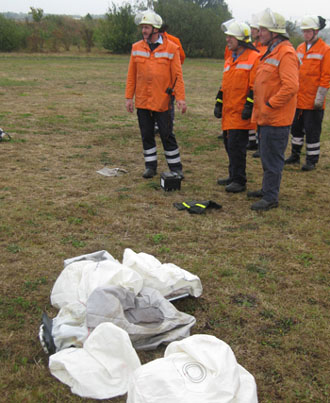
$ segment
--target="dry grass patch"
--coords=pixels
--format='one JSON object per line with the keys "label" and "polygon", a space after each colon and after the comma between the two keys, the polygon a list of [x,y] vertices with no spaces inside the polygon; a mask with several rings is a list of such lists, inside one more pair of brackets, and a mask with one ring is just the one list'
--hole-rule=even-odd
{"label": "dry grass patch", "polygon": [[[124,107],[124,92],[128,56],[92,55],[0,55],[2,69],[0,75],[0,125],[12,135],[12,141],[0,143],[0,246],[1,250],[0,311],[0,382],[2,401],[60,401],[77,402],[82,400],[50,376],[37,336],[43,309],[53,316],[57,313],[48,302],[53,284],[63,268],[63,259],[103,249],[107,250],[121,262],[125,247],[152,254],[164,262],[172,262],[200,276],[205,291],[200,299],[189,298],[175,303],[179,309],[194,315],[198,321],[192,332],[212,334],[227,342],[233,349],[239,362],[256,377],[260,401],[327,401],[329,373],[329,225],[330,111],[326,110],[321,147],[321,159],[316,171],[304,173],[297,167],[285,167],[279,208],[265,213],[253,213],[245,194],[231,195],[215,184],[217,177],[227,175],[227,158],[223,145],[217,138],[220,131],[219,122],[213,116],[214,98],[221,80],[222,62],[214,60],[187,60],[183,66],[187,93],[188,113],[182,116],[176,115],[176,133],[181,150],[186,177],[179,192],[165,193],[159,188],[159,178],[148,181],[142,179],[143,164],[142,147],[135,114],[126,114]],[[174,209],[173,203],[192,199],[213,200],[223,205],[222,210],[211,210],[199,217]],[[261,181],[261,165],[248,154],[248,188],[259,188]],[[95,172],[105,166],[126,168],[129,174],[116,178],[106,178]],[[140,354],[143,362],[162,356],[164,347],[154,352]],[[167,170],[164,157],[160,151],[159,172]],[[117,398],[113,402],[124,402],[125,398]]]}

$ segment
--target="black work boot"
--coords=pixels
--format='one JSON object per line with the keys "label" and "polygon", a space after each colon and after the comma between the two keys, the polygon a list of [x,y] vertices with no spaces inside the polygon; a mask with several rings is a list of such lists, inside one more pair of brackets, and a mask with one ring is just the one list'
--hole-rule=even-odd
{"label": "black work boot", "polygon": [[226,178],[220,178],[217,180],[217,184],[223,186],[229,185],[232,181],[230,177]]}
{"label": "black work boot", "polygon": [[285,161],[285,164],[296,164],[300,163],[300,156],[301,155],[292,153]]}
{"label": "black work boot", "polygon": [[179,168],[172,168],[171,171],[172,172],[176,174],[180,179],[184,179],[184,175],[182,170]]}
{"label": "black work boot", "polygon": [[224,188],[228,192],[233,193],[237,193],[242,192],[246,190],[246,186],[236,182],[232,182]]}
{"label": "black work boot", "polygon": [[155,176],[157,172],[156,169],[150,168],[146,168],[142,176],[144,177],[142,178],[151,178]]}
{"label": "black work boot", "polygon": [[256,140],[249,140],[249,141],[246,148],[248,150],[257,150],[258,148],[258,143],[257,145]]}
{"label": "black work boot", "polygon": [[273,208],[277,208],[278,206],[278,202],[276,201],[271,202],[264,200],[266,199],[262,199],[256,202],[251,205],[251,209],[257,211],[267,211]]}
{"label": "black work boot", "polygon": [[307,161],[305,162],[307,163],[303,165],[301,169],[303,170],[301,171],[311,171],[315,169],[316,168],[315,164],[311,163],[313,162]]}
{"label": "black work boot", "polygon": [[260,190],[252,191],[248,191],[247,196],[249,198],[262,198],[263,196],[263,192],[261,188]]}

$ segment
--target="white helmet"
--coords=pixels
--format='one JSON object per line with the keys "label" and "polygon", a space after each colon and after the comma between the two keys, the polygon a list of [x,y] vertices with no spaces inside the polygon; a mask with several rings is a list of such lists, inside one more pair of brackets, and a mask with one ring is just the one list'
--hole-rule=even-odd
{"label": "white helmet", "polygon": [[258,23],[259,19],[258,15],[254,14],[252,14],[251,19],[251,20],[250,24],[249,24],[251,28],[259,29],[259,25]]}
{"label": "white helmet", "polygon": [[286,31],[286,23],[285,18],[281,15],[275,12],[274,12],[269,8],[267,8],[261,15],[258,22],[259,27],[263,27],[267,29],[271,32],[277,33],[287,38],[289,37],[288,33]]}
{"label": "white helmet", "polygon": [[152,27],[159,29],[160,29],[162,25],[163,22],[161,17],[153,11],[152,10],[148,10],[144,12],[136,15],[135,18],[135,23],[138,25],[144,25],[142,24],[154,26]]}
{"label": "white helmet", "polygon": [[312,15],[314,16],[308,15],[310,16],[305,16],[302,20],[300,26],[301,30],[309,30],[307,29],[319,30],[323,28],[325,26],[321,27],[320,20],[321,19],[317,16]]}
{"label": "white helmet", "polygon": [[237,22],[236,20],[232,19],[224,23],[220,26],[226,35],[232,36],[236,38],[238,40],[247,43],[251,42],[251,31],[249,26],[245,23],[241,22]]}

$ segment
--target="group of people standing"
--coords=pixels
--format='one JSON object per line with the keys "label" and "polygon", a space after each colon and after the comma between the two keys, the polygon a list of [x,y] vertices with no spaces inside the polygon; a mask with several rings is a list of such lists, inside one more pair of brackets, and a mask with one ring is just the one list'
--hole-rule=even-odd
{"label": "group of people standing", "polygon": [[[232,19],[222,24],[227,44],[222,83],[217,95],[214,115],[222,120],[224,143],[229,161],[229,177],[218,179],[218,185],[224,185],[227,192],[238,193],[246,190],[246,150],[257,138],[263,170],[262,189],[248,192],[248,197],[259,198],[251,206],[251,210],[267,210],[277,207],[281,180],[284,164],[300,162],[300,153],[306,134],[306,162],[302,167],[303,172],[314,170],[319,158],[321,129],[327,91],[330,86],[330,47],[317,34],[326,25],[323,17],[307,16],[302,20],[301,27],[305,41],[295,50],[289,40],[284,16],[266,8],[250,25]],[[152,177],[157,173],[157,155],[154,126],[157,122],[169,169],[183,178],[182,166],[178,147],[173,130],[172,101],[174,92],[179,110],[185,114],[186,106],[179,47],[167,36],[160,32],[162,25],[161,17],[153,12],[147,11],[138,22],[142,29],[143,40],[133,44],[127,78],[126,95],[126,109],[133,113],[133,100],[134,94],[142,140],[146,169],[143,175],[146,179]],[[292,153],[286,161],[284,155],[291,130],[292,136]],[[254,40],[252,44],[251,33]]]}

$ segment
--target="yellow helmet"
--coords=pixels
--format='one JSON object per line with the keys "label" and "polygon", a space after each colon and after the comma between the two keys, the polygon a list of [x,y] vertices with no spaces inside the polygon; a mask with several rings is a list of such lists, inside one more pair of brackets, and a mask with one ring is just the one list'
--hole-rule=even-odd
{"label": "yellow helmet", "polygon": [[152,10],[148,10],[144,12],[136,15],[135,17],[135,21],[136,25],[144,25],[142,24],[154,26],[152,27],[159,29],[160,29],[162,25],[163,22],[161,17],[153,11]]}
{"label": "yellow helmet", "polygon": [[277,33],[280,34],[285,37],[288,38],[289,36],[286,30],[286,22],[285,18],[281,15],[275,12],[274,12],[269,8],[267,8],[260,16],[258,23],[259,27],[263,27],[267,29],[271,32]]}
{"label": "yellow helmet", "polygon": [[225,35],[233,36],[234,37],[238,40],[247,43],[251,42],[251,31],[249,26],[245,23],[236,21],[235,19],[231,19],[221,25],[222,30],[224,31]]}

